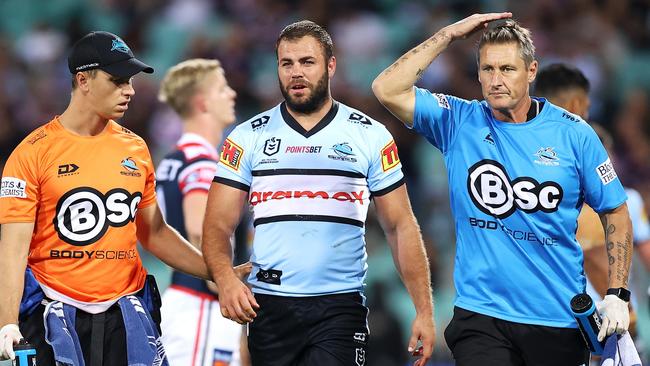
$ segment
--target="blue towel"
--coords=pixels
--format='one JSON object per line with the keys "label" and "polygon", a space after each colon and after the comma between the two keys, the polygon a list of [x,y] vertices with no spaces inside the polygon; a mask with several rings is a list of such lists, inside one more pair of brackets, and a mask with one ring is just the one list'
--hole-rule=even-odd
{"label": "blue towel", "polygon": [[[151,317],[136,296],[125,296],[118,301],[122,315],[126,332],[127,358],[129,366],[169,366],[162,344],[161,338]],[[45,334],[46,341],[53,348],[56,362],[66,366],[85,366],[84,360],[75,326],[76,308],[57,301],[47,304],[44,314]]]}
{"label": "blue towel", "polygon": [[79,340],[75,330],[76,308],[69,306],[57,301],[48,303],[44,312],[45,338],[46,342],[52,347],[56,364],[75,366],[84,366],[84,361]]}
{"label": "blue towel", "polygon": [[622,336],[615,333],[609,336],[606,341],[602,356],[601,366],[641,366],[642,364],[639,356],[629,332],[625,332]]}
{"label": "blue towel", "polygon": [[127,353],[128,363],[129,366],[168,366],[168,362],[165,354],[160,336],[152,319],[148,312],[143,306],[140,301],[136,296],[127,296],[122,298],[118,301],[124,321],[126,332]]}
{"label": "blue towel", "polygon": [[44,298],[44,294],[39,284],[35,278],[29,266],[27,267],[24,276],[24,288],[19,310],[20,318],[22,321],[33,312],[40,304]]}

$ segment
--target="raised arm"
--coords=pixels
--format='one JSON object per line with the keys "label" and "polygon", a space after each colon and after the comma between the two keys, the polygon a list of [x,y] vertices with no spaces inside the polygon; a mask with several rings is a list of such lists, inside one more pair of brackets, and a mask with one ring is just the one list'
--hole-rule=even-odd
{"label": "raised arm", "polygon": [[372,90],[380,102],[394,115],[404,123],[410,126],[413,122],[415,99],[414,85],[426,69],[438,55],[446,49],[453,40],[467,37],[477,31],[486,27],[489,22],[500,19],[510,18],[513,14],[507,12],[501,13],[475,14],[442,29],[426,40],[402,56],[378,76],[372,84]]}
{"label": "raised arm", "polygon": [[[626,203],[616,209],[600,214],[601,221],[605,232],[605,239],[609,264],[609,288],[627,288],[628,284],[629,272],[632,260],[633,248],[632,237],[633,239],[632,226]],[[629,328],[629,316],[628,303],[620,299],[614,295],[606,295],[603,302],[601,310],[603,317],[603,321],[599,335],[599,340],[603,340],[605,336],[616,332],[622,334]]]}
{"label": "raised arm", "polygon": [[408,291],[416,309],[416,317],[412,325],[412,331],[409,343],[409,352],[415,351],[418,339],[422,341],[422,358],[418,361],[418,365],[424,365],[432,355],[435,339],[434,313],[429,265],[419,227],[413,214],[407,194],[406,185],[402,186],[384,195],[375,197],[374,201],[380,223],[385,233],[392,252],[394,262],[402,280]]}
{"label": "raised arm", "polygon": [[138,210],[136,219],[137,231],[137,237],[143,247],[165,263],[178,270],[194,276],[206,279],[210,279],[205,263],[199,250],[182,237],[179,233],[167,224],[164,220],[161,212],[157,204],[153,204],[145,208]]}
{"label": "raised arm", "polygon": [[18,329],[18,314],[24,286],[24,278],[30,243],[35,223],[7,223],[0,226],[0,295],[0,340],[0,360],[14,359],[13,345],[17,344],[22,337]]}
{"label": "raised arm", "polygon": [[224,184],[214,182],[211,187],[209,192],[205,219],[203,227],[202,250],[211,275],[219,288],[219,299],[222,316],[242,324],[250,322],[256,315],[254,309],[259,307],[255,300],[251,291],[240,279],[232,268],[232,249],[230,239],[239,223],[247,196],[247,192]]}

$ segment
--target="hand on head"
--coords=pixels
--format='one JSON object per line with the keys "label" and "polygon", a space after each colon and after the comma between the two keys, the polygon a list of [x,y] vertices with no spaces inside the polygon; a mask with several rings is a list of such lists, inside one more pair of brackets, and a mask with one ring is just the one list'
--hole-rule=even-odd
{"label": "hand on head", "polygon": [[444,28],[452,40],[466,38],[478,31],[486,28],[490,22],[502,19],[507,19],[512,17],[512,13],[508,12],[504,12],[502,13],[497,13],[475,14],[461,20]]}

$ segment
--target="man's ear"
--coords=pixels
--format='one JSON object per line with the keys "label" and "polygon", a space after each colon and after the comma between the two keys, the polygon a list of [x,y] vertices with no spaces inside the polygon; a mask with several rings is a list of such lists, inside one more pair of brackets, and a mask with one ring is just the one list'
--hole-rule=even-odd
{"label": "man's ear", "polygon": [[89,91],[89,84],[90,78],[88,74],[84,72],[77,72],[75,75],[75,79],[78,90],[79,89],[85,92]]}
{"label": "man's ear", "polygon": [[193,108],[193,110],[199,113],[203,113],[207,112],[208,108],[207,105],[207,101],[205,97],[202,93],[197,93],[191,97],[191,101],[190,103]]}
{"label": "man's ear", "polygon": [[332,78],[335,73],[336,69],[337,63],[336,57],[332,56],[329,60],[327,64],[328,71],[330,79]]}
{"label": "man's ear", "polygon": [[538,69],[538,62],[535,60],[533,60],[529,66],[528,69],[528,80],[529,84],[534,82],[533,81],[537,78],[536,77]]}

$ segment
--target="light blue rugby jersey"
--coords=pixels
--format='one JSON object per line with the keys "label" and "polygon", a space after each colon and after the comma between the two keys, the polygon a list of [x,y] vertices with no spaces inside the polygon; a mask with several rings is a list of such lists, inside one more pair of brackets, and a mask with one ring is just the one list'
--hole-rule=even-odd
{"label": "light blue rugby jersey", "polygon": [[585,291],[582,251],[575,238],[578,214],[584,200],[598,213],[615,208],[625,202],[626,195],[605,151],[596,134],[586,122],[541,98],[533,98],[544,105],[537,116],[528,122],[516,124],[495,120],[486,101],[468,101],[452,96],[431,93],[423,89],[416,89],[416,97],[413,128],[444,153],[448,176],[452,211],[456,222],[457,246],[454,275],[457,294],[456,305],[467,310],[514,322],[559,327],[577,327],[569,306],[572,296]]}
{"label": "light blue rugby jersey", "polygon": [[367,267],[364,234],[364,225],[371,196],[383,195],[403,185],[403,176],[395,142],[385,127],[362,113],[335,101],[332,110],[312,129],[306,132],[289,113],[283,103],[237,126],[224,143],[214,181],[249,191],[248,202],[254,214],[255,232],[251,260],[253,267],[249,280],[254,292],[284,296],[308,296],[363,291]]}

